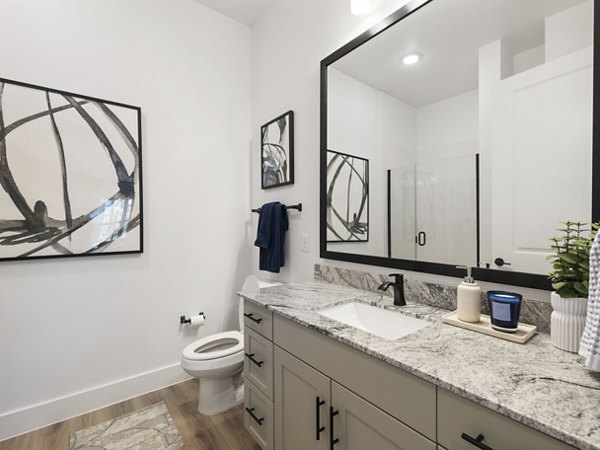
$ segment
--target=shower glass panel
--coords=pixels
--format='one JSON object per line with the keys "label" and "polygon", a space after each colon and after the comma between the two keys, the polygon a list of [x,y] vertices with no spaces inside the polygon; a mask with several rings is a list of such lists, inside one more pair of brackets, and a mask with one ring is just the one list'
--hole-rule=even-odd
{"label": "shower glass panel", "polygon": [[415,260],[417,256],[416,249],[416,184],[415,180],[416,174],[416,166],[407,167],[390,170],[388,179],[390,200],[388,210],[389,224],[388,237],[390,257],[411,260]]}
{"label": "shower glass panel", "polygon": [[476,154],[437,161],[420,163],[415,166],[393,169],[389,173],[389,249],[391,257],[443,263],[477,266],[478,256],[478,159]]}

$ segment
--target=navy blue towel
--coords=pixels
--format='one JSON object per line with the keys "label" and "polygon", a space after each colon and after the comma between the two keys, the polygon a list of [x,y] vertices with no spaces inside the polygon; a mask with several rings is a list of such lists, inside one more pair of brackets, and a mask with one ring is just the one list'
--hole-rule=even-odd
{"label": "navy blue towel", "polygon": [[277,273],[280,271],[280,267],[284,267],[284,251],[285,233],[288,229],[288,219],[286,207],[278,201],[265,204],[261,207],[257,232],[257,237],[254,245],[260,248],[259,269]]}

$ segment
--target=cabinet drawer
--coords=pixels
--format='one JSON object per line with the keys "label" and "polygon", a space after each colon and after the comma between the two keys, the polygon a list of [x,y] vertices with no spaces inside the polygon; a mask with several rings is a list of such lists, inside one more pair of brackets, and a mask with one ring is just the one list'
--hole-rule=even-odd
{"label": "cabinet drawer", "polygon": [[244,304],[244,324],[245,328],[249,328],[259,333],[263,336],[272,341],[273,329],[273,316],[271,311],[269,311],[246,300]]}
{"label": "cabinet drawer", "polygon": [[271,400],[273,399],[273,343],[252,330],[246,330],[244,338],[244,374],[261,392]]}
{"label": "cabinet drawer", "polygon": [[440,388],[438,392],[438,442],[449,450],[475,450],[477,447],[461,437],[463,433],[473,438],[484,435],[483,443],[494,450],[515,449],[573,450],[573,447],[488,409]]}
{"label": "cabinet drawer", "polygon": [[341,384],[384,411],[434,441],[436,437],[436,386],[430,383],[328,337],[276,315],[274,319],[274,343]]}
{"label": "cabinet drawer", "polygon": [[257,442],[264,450],[273,450],[273,403],[256,388],[248,378],[246,378],[244,384],[244,426]]}

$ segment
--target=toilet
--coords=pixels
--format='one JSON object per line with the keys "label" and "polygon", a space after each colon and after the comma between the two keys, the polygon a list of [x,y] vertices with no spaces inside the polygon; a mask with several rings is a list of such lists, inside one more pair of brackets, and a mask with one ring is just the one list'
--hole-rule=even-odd
{"label": "toilet", "polygon": [[[193,342],[183,349],[181,363],[183,370],[199,380],[198,410],[201,414],[212,415],[221,413],[243,402],[243,389],[241,385],[241,374],[243,369],[244,351],[243,329],[244,325],[243,308],[244,300],[240,296],[238,313],[240,331],[228,331],[208,336]],[[279,284],[260,281],[255,276],[249,276],[244,283],[242,291],[255,291],[261,288]]]}

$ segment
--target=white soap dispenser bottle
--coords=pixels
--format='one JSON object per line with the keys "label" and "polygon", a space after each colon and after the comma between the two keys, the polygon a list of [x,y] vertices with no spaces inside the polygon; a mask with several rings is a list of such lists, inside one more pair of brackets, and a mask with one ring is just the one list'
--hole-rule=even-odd
{"label": "white soap dispenser bottle", "polygon": [[475,323],[480,321],[481,300],[481,289],[475,282],[471,274],[471,267],[465,266],[457,266],[457,268],[462,268],[467,270],[467,275],[457,288],[457,315],[459,320],[471,323]]}

